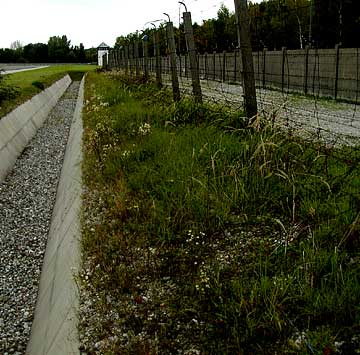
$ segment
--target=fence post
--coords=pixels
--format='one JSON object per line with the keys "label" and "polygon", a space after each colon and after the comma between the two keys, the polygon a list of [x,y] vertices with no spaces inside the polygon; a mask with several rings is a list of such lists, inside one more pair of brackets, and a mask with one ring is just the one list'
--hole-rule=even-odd
{"label": "fence post", "polygon": [[183,13],[184,25],[185,35],[188,53],[189,53],[190,67],[192,81],[193,93],[196,101],[202,103],[202,95],[198,68],[197,57],[195,45],[194,41],[193,30],[192,26],[191,13],[187,11]]}
{"label": "fence post", "polygon": [[208,65],[208,54],[209,53],[205,52],[204,57],[204,78],[207,79],[208,79],[208,69],[207,71],[208,67],[207,69]]}
{"label": "fence post", "polygon": [[306,45],[304,51],[305,49],[304,68],[304,94],[307,95],[308,91],[308,83],[309,65],[309,45]]}
{"label": "fence post", "polygon": [[179,69],[180,77],[182,77],[182,57],[180,51],[179,53]]}
{"label": "fence post", "polygon": [[134,45],[134,49],[135,65],[135,69],[136,77],[139,77],[140,73],[139,62],[139,51],[138,40],[135,40]]}
{"label": "fence post", "polygon": [[144,56],[143,61],[144,59],[144,72],[145,80],[148,80],[149,75],[148,70],[148,37],[143,36],[143,50]]}
{"label": "fence post", "polygon": [[236,82],[237,78],[237,51],[235,48],[234,53],[234,82]]}
{"label": "fence post", "polygon": [[161,87],[162,85],[161,66],[160,55],[159,36],[159,30],[158,32],[155,28],[154,33],[154,47],[155,55],[156,77],[156,83],[158,87]]}
{"label": "fence post", "polygon": [[223,51],[223,61],[222,65],[223,63],[222,68],[222,81],[225,82],[226,78],[226,51]]}
{"label": "fence post", "polygon": [[281,84],[282,92],[284,92],[285,78],[285,68],[286,52],[286,47],[282,47],[282,63],[281,80]]}
{"label": "fence post", "polygon": [[173,23],[169,21],[166,26],[166,31],[167,35],[169,52],[170,58],[170,65],[172,81],[173,95],[174,101],[179,101],[180,99],[180,94],[179,83],[177,73],[176,52],[175,38],[174,35],[173,27]]}
{"label": "fence post", "polygon": [[215,82],[216,76],[216,51],[214,51],[213,54],[213,79]]}
{"label": "fence post", "polygon": [[125,46],[124,47],[124,51],[125,67],[125,74],[128,75],[129,71],[129,49],[127,45]]}
{"label": "fence post", "polygon": [[340,57],[339,55],[340,45],[338,44],[336,44],[335,49],[335,75],[334,92],[334,97],[336,101],[338,94],[338,89],[339,71],[339,61]]}
{"label": "fence post", "polygon": [[262,79],[262,84],[264,90],[266,87],[266,57],[267,49],[265,46],[263,49],[263,66],[262,70],[263,68]]}
{"label": "fence post", "polygon": [[245,112],[248,118],[253,117],[257,115],[257,105],[255,84],[253,60],[251,43],[250,38],[250,25],[249,21],[248,12],[247,0],[235,0],[235,9],[238,31],[238,39],[241,51],[243,67],[243,80],[244,100]]}

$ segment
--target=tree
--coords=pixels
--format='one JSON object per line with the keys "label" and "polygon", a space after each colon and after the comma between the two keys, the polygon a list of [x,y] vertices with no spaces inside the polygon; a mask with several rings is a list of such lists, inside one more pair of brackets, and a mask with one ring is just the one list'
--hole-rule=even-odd
{"label": "tree", "polygon": [[68,40],[66,35],[62,35],[64,36],[56,36],[50,37],[49,41],[48,42],[48,54],[50,61],[57,62],[64,62],[68,61],[68,58],[70,50],[70,40]]}
{"label": "tree", "polygon": [[30,43],[30,44],[26,45],[23,50],[23,55],[25,59],[29,62],[36,63],[44,63],[48,62],[48,46],[47,44],[39,43],[34,44]]}

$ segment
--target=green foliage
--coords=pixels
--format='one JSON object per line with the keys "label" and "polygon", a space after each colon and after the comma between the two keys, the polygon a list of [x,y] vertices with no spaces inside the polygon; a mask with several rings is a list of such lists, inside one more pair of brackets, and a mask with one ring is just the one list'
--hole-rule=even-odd
{"label": "green foliage", "polygon": [[12,85],[10,85],[7,83],[6,82],[7,77],[6,77],[1,73],[2,69],[0,69],[0,106],[4,101],[13,99],[17,96],[19,92],[18,88]]}
{"label": "green foliage", "polygon": [[288,136],[261,119],[248,126],[239,114],[212,105],[200,105],[188,100],[173,103],[169,92],[107,74],[88,75],[84,116],[84,180],[87,187],[84,196],[83,252],[87,278],[81,277],[91,300],[99,327],[91,333],[95,342],[105,339],[101,353],[147,354],[154,353],[168,354],[179,353],[229,354],[246,353],[276,354],[323,353],[347,348],[354,352],[360,349],[358,334],[360,294],[359,193],[360,154],[358,148],[328,149],[317,144]]}
{"label": "green foliage", "polygon": [[32,81],[32,85],[41,90],[44,90],[45,88],[44,84],[42,82],[38,81],[34,81],[33,83]]}

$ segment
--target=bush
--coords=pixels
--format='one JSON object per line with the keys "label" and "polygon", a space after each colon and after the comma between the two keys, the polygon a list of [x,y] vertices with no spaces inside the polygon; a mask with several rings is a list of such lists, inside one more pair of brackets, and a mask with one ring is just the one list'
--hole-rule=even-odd
{"label": "bush", "polygon": [[35,81],[31,83],[33,84],[32,85],[41,90],[44,90],[45,89],[45,85],[41,82],[39,81]]}
{"label": "bush", "polygon": [[0,105],[3,101],[7,100],[12,99],[16,97],[19,91],[18,88],[6,84],[6,77],[1,74],[1,73],[3,70],[4,69],[0,69]]}

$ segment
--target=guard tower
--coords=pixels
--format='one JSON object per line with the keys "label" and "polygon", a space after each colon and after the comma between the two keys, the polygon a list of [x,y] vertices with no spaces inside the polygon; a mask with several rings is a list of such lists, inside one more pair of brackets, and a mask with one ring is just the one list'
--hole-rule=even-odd
{"label": "guard tower", "polygon": [[110,47],[106,44],[103,42],[98,46],[97,51],[98,49],[98,64],[99,66],[103,66],[103,55],[107,54],[106,55],[108,56],[109,51]]}

